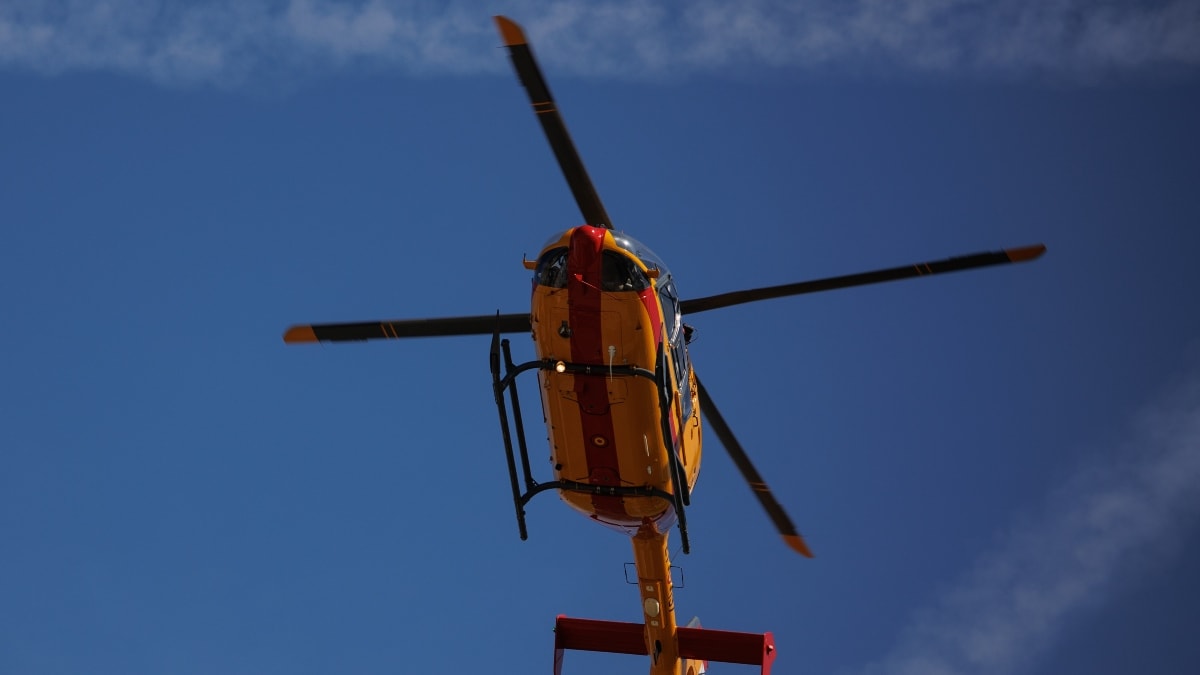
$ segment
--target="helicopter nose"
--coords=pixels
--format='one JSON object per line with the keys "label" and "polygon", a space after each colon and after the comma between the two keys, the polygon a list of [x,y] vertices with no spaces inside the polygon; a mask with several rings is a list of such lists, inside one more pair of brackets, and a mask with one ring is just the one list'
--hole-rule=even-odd
{"label": "helicopter nose", "polygon": [[604,237],[608,230],[585,225],[576,228],[572,233],[569,244],[568,265],[568,277],[580,286],[578,290],[582,293],[587,293],[589,288],[598,288],[602,270],[602,256]]}

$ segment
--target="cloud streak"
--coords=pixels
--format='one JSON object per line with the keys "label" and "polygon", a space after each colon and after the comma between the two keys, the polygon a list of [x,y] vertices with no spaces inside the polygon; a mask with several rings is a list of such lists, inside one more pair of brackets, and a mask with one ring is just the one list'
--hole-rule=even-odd
{"label": "cloud streak", "polygon": [[914,675],[1001,674],[1023,672],[1073,616],[1102,602],[1125,577],[1121,574],[1154,557],[1192,528],[1200,511],[1200,377],[1196,377],[1141,413],[1125,450],[1099,459],[1106,463],[1083,470],[1053,496],[1041,517],[1018,528],[945,593],[935,605],[918,613],[891,655],[863,670],[870,675]]}
{"label": "cloud streak", "polygon": [[653,3],[642,0],[513,0],[503,3],[456,0],[421,2],[394,0],[211,0],[207,2],[148,2],[144,0],[10,0],[0,5],[0,68],[50,74],[75,71],[114,71],[167,84],[235,85],[259,78],[363,67],[421,74],[493,72],[506,67],[488,17],[498,6],[525,24],[541,55],[558,70],[587,76],[666,77],[726,68],[749,67],[967,74],[1045,75],[1070,80],[1089,80],[1115,73],[1164,68],[1200,68],[1200,0],[809,0],[696,1],[685,3]]}

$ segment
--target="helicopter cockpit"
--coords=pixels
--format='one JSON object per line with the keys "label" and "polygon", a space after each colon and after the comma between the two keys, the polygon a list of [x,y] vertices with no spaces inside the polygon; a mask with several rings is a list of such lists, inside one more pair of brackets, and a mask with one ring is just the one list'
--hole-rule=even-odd
{"label": "helicopter cockpit", "polygon": [[[650,278],[669,277],[664,264],[650,249],[631,237],[622,233],[613,233],[615,243],[631,255],[626,255],[614,250],[603,250],[601,260],[601,289],[608,292],[641,291],[651,287]],[[555,288],[566,288],[568,281],[568,247],[562,246],[549,249],[537,260],[533,280],[535,284]],[[651,272],[647,274],[637,264],[634,258],[640,259]],[[560,236],[554,238],[550,243],[562,240]]]}
{"label": "helicopter cockpit", "polygon": [[[607,251],[602,252],[601,285],[602,290],[612,292],[644,290],[650,286],[648,278],[637,266],[632,259],[615,251]],[[546,252],[539,260],[535,269],[534,282],[539,285],[555,288],[566,288],[568,280],[567,262],[568,258],[568,247],[559,247]]]}

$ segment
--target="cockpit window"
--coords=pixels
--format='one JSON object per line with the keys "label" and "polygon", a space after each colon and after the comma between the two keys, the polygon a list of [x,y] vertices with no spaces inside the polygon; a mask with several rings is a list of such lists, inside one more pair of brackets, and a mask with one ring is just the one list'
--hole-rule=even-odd
{"label": "cockpit window", "polygon": [[568,248],[560,247],[546,252],[539,260],[534,275],[535,284],[557,288],[566,288],[568,279],[567,270]]}
{"label": "cockpit window", "polygon": [[616,244],[639,258],[647,268],[658,269],[660,274],[660,279],[669,276],[669,272],[660,258],[651,250],[646,246],[632,237],[622,232],[614,232],[613,237]]}
{"label": "cockpit window", "polygon": [[631,259],[617,252],[606,250],[602,256],[602,289],[606,291],[640,291],[649,287],[649,280]]}
{"label": "cockpit window", "polygon": [[678,333],[681,326],[681,321],[677,295],[672,280],[668,277],[665,281],[661,281],[658,287],[660,303],[662,308],[664,326],[668,342],[681,342],[678,338]]}

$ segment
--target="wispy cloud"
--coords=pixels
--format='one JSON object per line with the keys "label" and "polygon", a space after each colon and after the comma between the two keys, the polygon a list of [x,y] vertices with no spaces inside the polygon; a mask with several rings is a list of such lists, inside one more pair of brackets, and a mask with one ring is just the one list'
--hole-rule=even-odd
{"label": "wispy cloud", "polygon": [[212,0],[205,2],[156,2],[144,0],[9,0],[0,5],[0,67],[48,73],[71,71],[116,71],[171,84],[196,83],[234,84],[267,74],[295,74],[349,67],[363,67],[432,74],[495,71],[507,66],[494,52],[497,42],[488,15],[502,10],[525,24],[544,60],[553,61],[557,69],[588,75],[658,77],[744,65],[806,69],[843,68],[865,72],[899,69],[920,72],[1043,74],[1070,79],[1090,79],[1110,73],[1200,66],[1200,0],[759,0],[656,3],[643,0],[539,0],[414,2],[409,0]]}
{"label": "wispy cloud", "polygon": [[1041,514],[1018,527],[929,608],[918,613],[891,655],[863,670],[872,675],[992,675],[1023,672],[1033,658],[1045,650],[1062,627],[1081,612],[1098,606],[1123,585],[1124,573],[1159,555],[1194,526],[1200,511],[1200,380],[1197,376],[1142,412],[1126,447],[1119,453],[1106,452],[1096,460],[1105,462],[1085,469],[1051,498]]}

